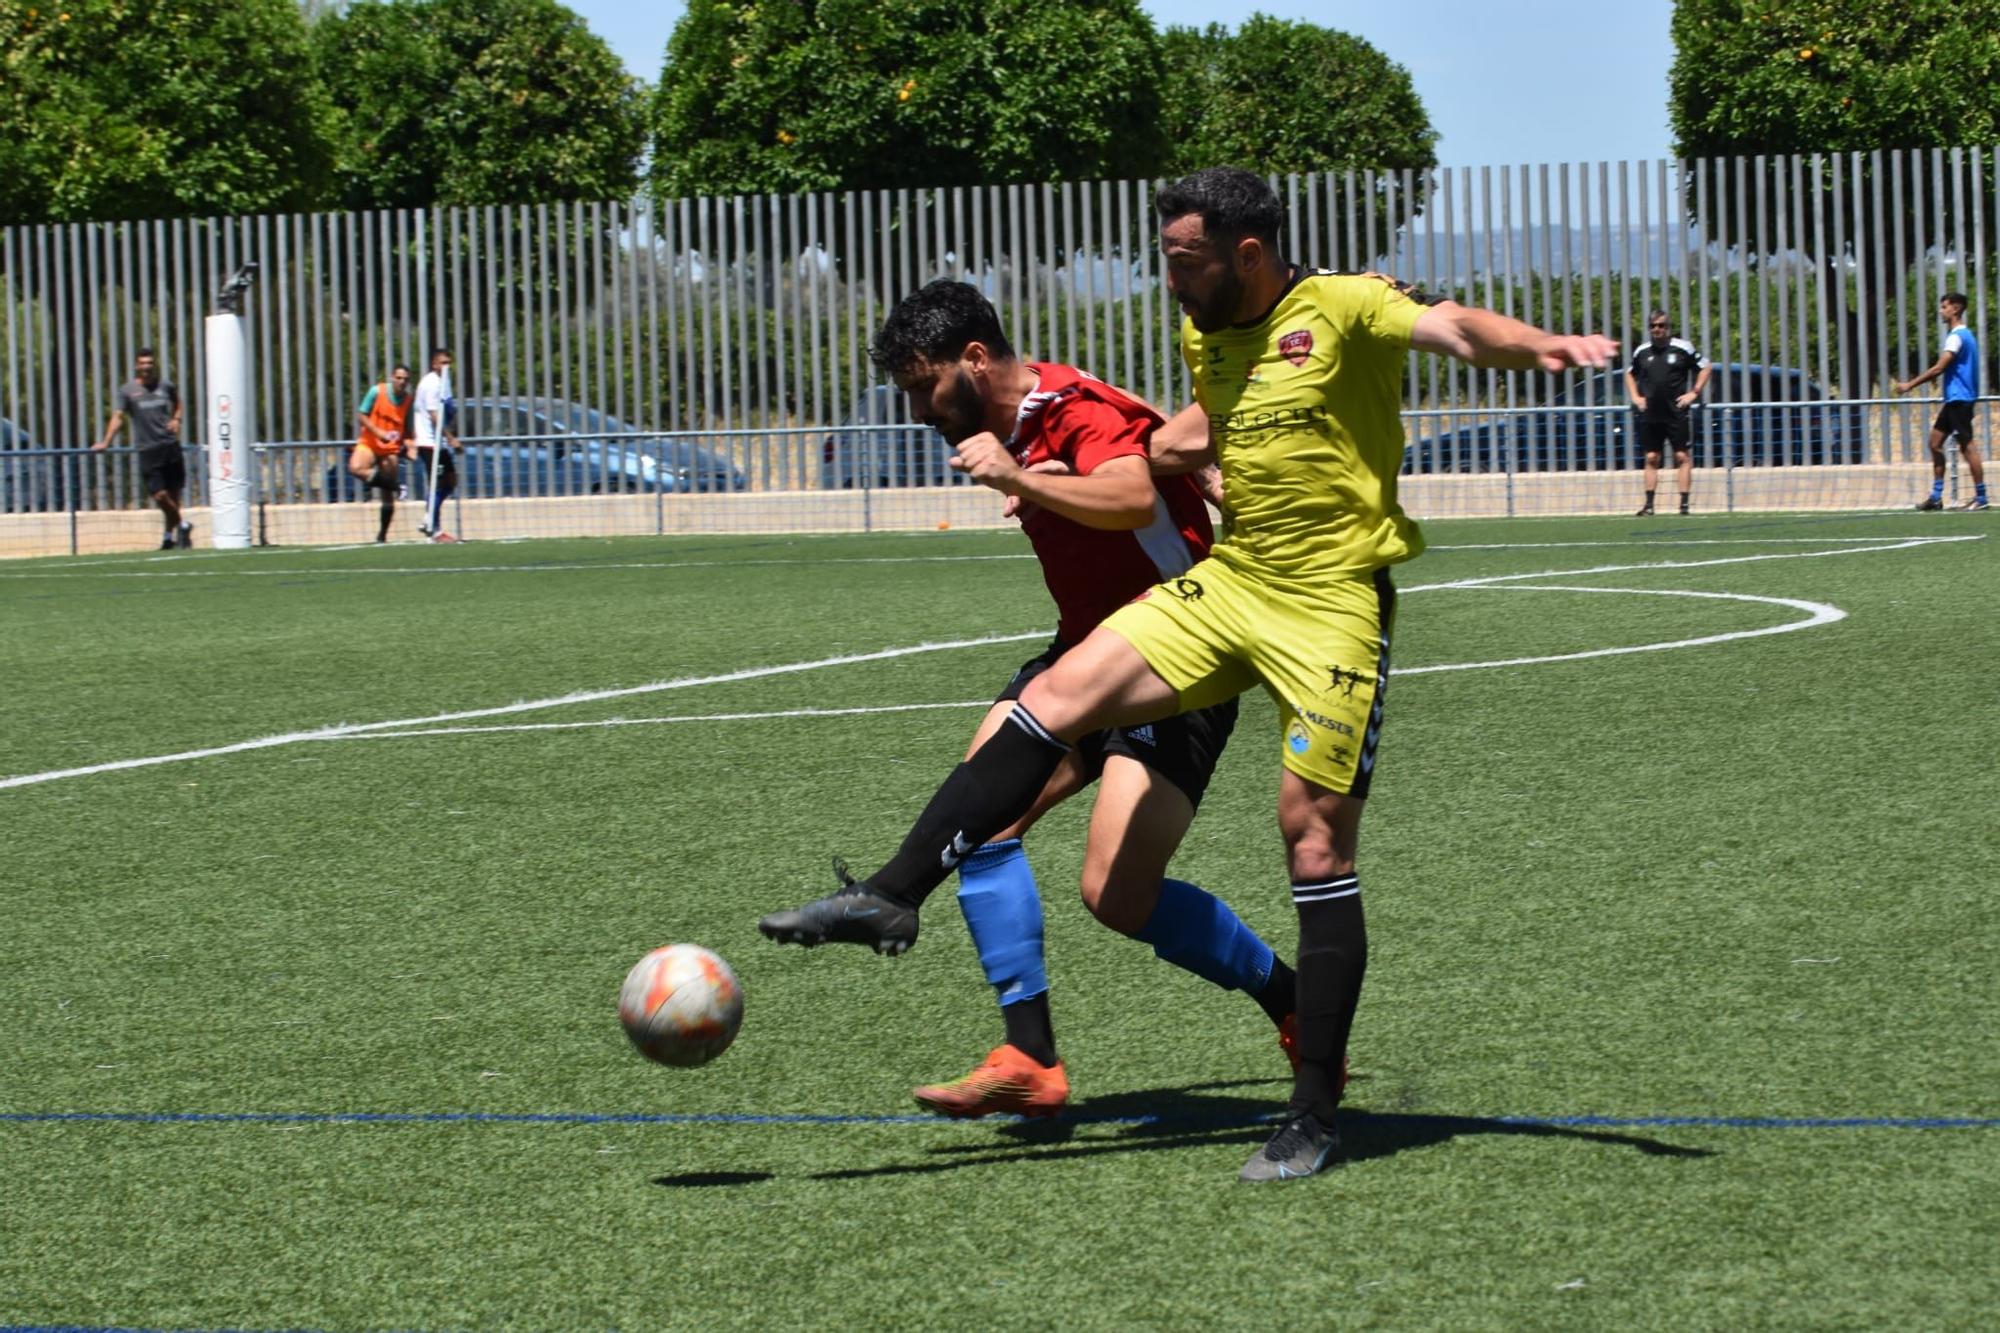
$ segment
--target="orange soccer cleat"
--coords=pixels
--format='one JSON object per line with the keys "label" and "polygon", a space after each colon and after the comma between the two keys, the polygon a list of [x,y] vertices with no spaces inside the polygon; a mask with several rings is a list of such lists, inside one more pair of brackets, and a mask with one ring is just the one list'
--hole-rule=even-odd
{"label": "orange soccer cleat", "polygon": [[974,1118],[997,1113],[1016,1113],[1034,1118],[1056,1115],[1067,1103],[1068,1085],[1062,1064],[1045,1067],[1010,1043],[996,1047],[976,1069],[954,1082],[916,1088],[913,1095],[922,1106],[952,1118]]}
{"label": "orange soccer cleat", "polygon": [[[1297,1047],[1297,1016],[1295,1012],[1287,1014],[1278,1027],[1278,1042],[1292,1069],[1296,1071],[1300,1062]],[[1344,1055],[1339,1094],[1344,1094],[1349,1078],[1349,1064]]]}

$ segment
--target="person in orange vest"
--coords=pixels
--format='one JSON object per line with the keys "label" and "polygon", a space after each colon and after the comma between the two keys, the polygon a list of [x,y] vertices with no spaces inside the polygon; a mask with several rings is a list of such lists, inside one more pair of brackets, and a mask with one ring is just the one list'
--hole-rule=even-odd
{"label": "person in orange vest", "polygon": [[347,462],[348,472],[367,486],[380,490],[380,520],[376,542],[384,544],[393,518],[398,487],[400,459],[407,454],[407,420],[411,402],[409,368],[398,363],[387,381],[373,385],[357,409],[360,434]]}

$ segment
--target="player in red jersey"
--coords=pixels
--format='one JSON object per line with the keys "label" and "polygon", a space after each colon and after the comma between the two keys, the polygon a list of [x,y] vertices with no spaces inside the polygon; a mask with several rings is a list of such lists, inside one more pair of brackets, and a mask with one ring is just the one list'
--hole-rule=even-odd
{"label": "player in red jersey", "polygon": [[[952,466],[1002,494],[1030,540],[1059,613],[1056,639],[1020,669],[979,726],[968,755],[1006,723],[1022,690],[1111,611],[1203,558],[1214,539],[1207,509],[1191,476],[1153,476],[1147,446],[1162,417],[1147,404],[1072,367],[1017,358],[990,303],[968,283],[938,280],[897,303],[875,340],[871,356],[907,395],[913,416],[940,431],[955,450]],[[961,848],[959,900],[985,971],[1001,1003],[1006,1040],[964,1079],[915,1090],[918,1101],[948,1115],[1052,1114],[1067,1101],[1067,1078],[1056,1055],[1043,956],[1040,899],[1020,840],[1046,810],[1097,781],[1081,886],[1084,901],[1100,922],[1151,945],[1160,957],[1224,987],[1249,992],[1277,1027],[1288,1054],[1294,991],[1292,970],[1224,904],[1197,886],[1165,876],[1236,720],[1233,702],[1143,726],[1106,729],[1081,740],[1026,815],[979,848]],[[839,936],[792,913],[777,913],[759,925],[774,940],[814,945]]]}

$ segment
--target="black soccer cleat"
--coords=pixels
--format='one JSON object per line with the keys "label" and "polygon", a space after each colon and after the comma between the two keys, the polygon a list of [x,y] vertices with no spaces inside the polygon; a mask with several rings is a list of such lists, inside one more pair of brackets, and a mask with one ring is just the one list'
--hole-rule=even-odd
{"label": "black soccer cleat", "polygon": [[1302,1112],[1287,1119],[1241,1170],[1238,1180],[1256,1182],[1305,1178],[1338,1163],[1340,1144],[1337,1130],[1309,1113]]}
{"label": "black soccer cleat", "polygon": [[808,948],[831,942],[870,945],[878,954],[899,955],[914,945],[918,935],[918,910],[879,893],[852,878],[843,860],[835,857],[834,870],[844,886],[834,894],[807,903],[795,909],[766,915],[757,923],[761,933],[775,942],[798,944]]}
{"label": "black soccer cleat", "polygon": [[1655,510],[1653,506],[1649,504],[1642,507],[1633,516],[1641,518],[1655,516]]}
{"label": "black soccer cleat", "polygon": [[1935,496],[1925,498],[1915,506],[1916,511],[1925,512],[1941,511],[1944,507],[1941,499]]}

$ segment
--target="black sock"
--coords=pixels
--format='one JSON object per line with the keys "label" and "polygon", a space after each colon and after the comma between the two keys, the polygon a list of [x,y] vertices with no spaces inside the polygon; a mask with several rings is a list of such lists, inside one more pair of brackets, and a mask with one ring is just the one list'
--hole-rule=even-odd
{"label": "black sock", "polygon": [[1656,491],[1648,489],[1645,493],[1644,507],[1650,509],[1654,508]]}
{"label": "black sock", "polygon": [[1002,1006],[1002,1013],[1007,1043],[1014,1046],[1046,1068],[1054,1066],[1057,1062],[1048,997],[1045,991],[1029,999]]}
{"label": "black sock", "polygon": [[1293,1113],[1309,1111],[1324,1123],[1331,1123],[1339,1100],[1341,1070],[1366,967],[1367,941],[1357,875],[1350,874],[1310,883],[1292,884],[1300,925],[1297,973],[1299,1063],[1290,1108]]}
{"label": "black sock", "polygon": [[1681,492],[1679,499],[1679,508],[1681,513],[1687,513],[1689,509],[1689,492]]}
{"label": "black sock", "polygon": [[1297,1009],[1296,974],[1291,966],[1274,957],[1270,974],[1264,987],[1252,996],[1274,1024],[1279,1024]]}
{"label": "black sock", "polygon": [[956,868],[961,860],[1027,811],[1070,748],[1049,734],[1018,702],[1006,724],[944,780],[893,858],[864,882],[873,890],[917,907]]}

